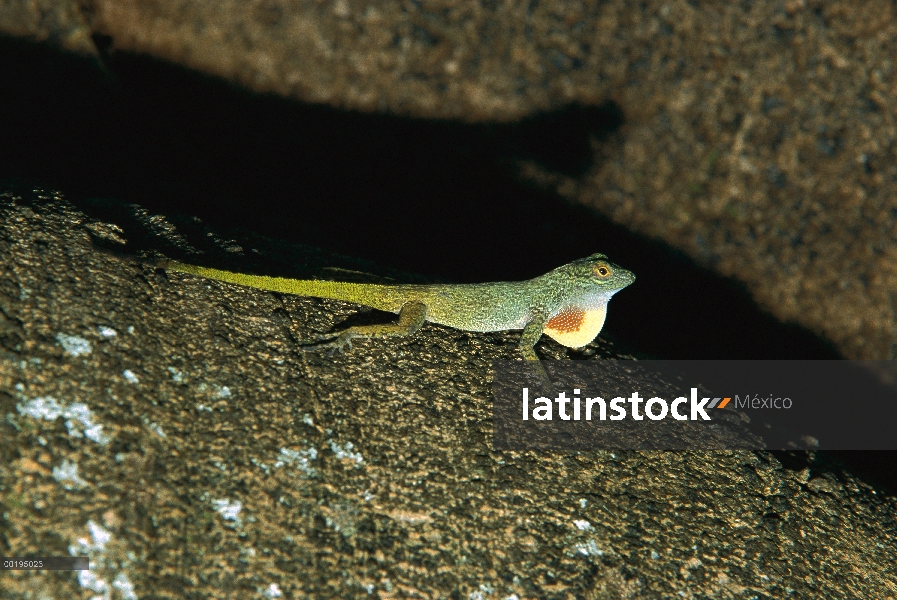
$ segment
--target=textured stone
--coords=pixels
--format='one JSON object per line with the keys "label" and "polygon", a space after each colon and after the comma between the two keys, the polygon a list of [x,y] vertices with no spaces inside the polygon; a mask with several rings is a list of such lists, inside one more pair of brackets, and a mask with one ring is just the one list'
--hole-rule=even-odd
{"label": "textured stone", "polygon": [[17,37],[27,38],[37,41],[47,41],[69,51],[81,54],[96,55],[96,49],[91,38],[92,31],[87,19],[81,10],[81,4],[76,0],[0,0],[0,33]]}
{"label": "textured stone", "polygon": [[[493,359],[515,357],[515,333],[471,334],[428,325],[411,339],[359,341],[348,354],[329,357],[298,351],[297,344],[345,319],[380,319],[343,303],[285,296],[156,271],[98,252],[98,246],[205,253],[205,258],[300,276],[327,266],[371,270],[370,266],[239,231],[213,231],[194,219],[152,214],[138,206],[108,202],[68,202],[54,191],[0,188],[0,465],[0,555],[79,554],[92,558],[88,574],[6,572],[2,584],[7,598],[87,598],[113,591],[120,597],[155,598],[335,597],[574,598],[897,598],[896,499],[878,494],[845,471],[795,456],[787,467],[766,452],[493,452],[489,369]],[[590,349],[593,357],[622,356],[618,346],[602,338]],[[564,350],[549,340],[539,346],[543,354],[561,356]]]}
{"label": "textured stone", "polygon": [[897,82],[897,17],[893,3],[754,3],[701,11],[674,2],[658,9],[654,19],[629,33],[652,48],[649,67],[632,68],[628,83],[612,95],[625,108],[628,121],[616,141],[601,149],[602,158],[587,176],[577,179],[558,177],[535,169],[534,177],[556,186],[561,193],[595,208],[633,229],[665,240],[706,265],[746,283],[759,304],[783,320],[797,322],[829,338],[848,358],[897,359]]}

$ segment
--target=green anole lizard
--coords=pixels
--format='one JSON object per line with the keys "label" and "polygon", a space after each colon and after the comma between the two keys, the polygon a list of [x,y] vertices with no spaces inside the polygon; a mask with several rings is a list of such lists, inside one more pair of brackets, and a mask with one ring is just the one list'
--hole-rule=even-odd
{"label": "green anole lizard", "polygon": [[344,349],[354,338],[365,337],[406,336],[414,333],[427,321],[470,332],[483,332],[523,329],[518,348],[524,359],[539,362],[534,347],[543,333],[567,347],[578,348],[590,343],[602,329],[606,316],[607,304],[612,296],[635,280],[633,273],[611,262],[602,254],[594,254],[555,269],[544,275],[526,281],[473,284],[373,284],[279,278],[238,273],[166,260],[159,265],[169,270],[259,289],[304,296],[335,299],[399,314],[398,321],[391,324],[356,326],[322,337],[323,342],[305,347]]}

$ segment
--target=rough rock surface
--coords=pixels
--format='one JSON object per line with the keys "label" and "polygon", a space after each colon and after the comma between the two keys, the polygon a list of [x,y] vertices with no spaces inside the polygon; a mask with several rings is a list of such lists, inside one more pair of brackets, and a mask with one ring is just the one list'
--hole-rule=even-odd
{"label": "rough rock surface", "polygon": [[0,5],[0,33],[18,37],[28,38],[37,41],[47,41],[68,51],[86,55],[96,55],[96,48],[91,38],[93,31],[77,0],[1,0]]}
{"label": "rough rock surface", "polygon": [[[4,572],[5,598],[87,598],[111,592],[117,598],[375,597],[530,598],[897,598],[897,500],[878,495],[848,474],[826,470],[813,461],[792,469],[763,452],[607,452],[577,453],[492,452],[488,364],[514,355],[514,334],[474,335],[428,325],[411,340],[357,343],[350,354],[330,358],[297,352],[297,344],[345,319],[369,318],[348,305],[247,290],[137,266],[97,251],[97,245],[153,248],[170,253],[204,251],[209,259],[247,261],[291,276],[328,266],[357,269],[363,265],[239,232],[214,232],[194,220],[150,214],[136,205],[67,202],[59,193],[6,188],[0,199],[0,555],[26,555],[40,551],[88,554],[94,567],[88,574]],[[600,357],[619,353],[604,340],[590,350]],[[560,348],[547,343],[540,351],[560,356]]]}
{"label": "rough rock surface", "polygon": [[625,108],[629,123],[621,129],[617,142],[602,149],[602,160],[581,180],[547,176],[564,195],[597,208],[628,227],[663,239],[725,275],[745,281],[758,303],[784,321],[795,321],[829,338],[847,358],[897,359],[897,63],[897,10],[892,2],[835,3],[765,2],[703,12],[673,3],[629,34],[653,49],[645,66],[632,71],[630,81],[612,95]]}

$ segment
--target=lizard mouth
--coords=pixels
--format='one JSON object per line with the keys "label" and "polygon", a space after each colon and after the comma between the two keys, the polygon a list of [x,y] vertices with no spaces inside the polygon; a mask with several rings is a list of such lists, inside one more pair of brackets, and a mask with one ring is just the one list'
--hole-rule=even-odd
{"label": "lizard mouth", "polygon": [[630,285],[635,281],[636,277],[632,272],[617,266],[614,273],[614,278],[615,288],[617,291]]}

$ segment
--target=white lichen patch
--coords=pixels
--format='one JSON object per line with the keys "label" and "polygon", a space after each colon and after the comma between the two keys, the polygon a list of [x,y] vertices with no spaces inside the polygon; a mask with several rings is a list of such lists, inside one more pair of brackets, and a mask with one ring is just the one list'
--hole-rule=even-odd
{"label": "white lichen patch", "polygon": [[161,426],[151,421],[147,426],[150,430],[158,436],[163,439],[167,439],[167,436],[161,427]]}
{"label": "white lichen patch", "polygon": [[74,356],[78,356],[90,354],[92,350],[91,344],[85,339],[79,336],[68,335],[61,333],[57,333],[56,338],[67,354]]}
{"label": "white lichen patch", "polygon": [[306,476],[310,476],[314,474],[314,466],[310,463],[318,458],[318,452],[314,447],[310,447],[306,450],[294,450],[286,448],[281,448],[278,456],[278,460],[273,464],[274,468],[280,468],[284,466],[291,466],[303,472]]}
{"label": "white lichen patch", "polygon": [[73,489],[87,486],[87,482],[79,476],[77,464],[67,460],[63,460],[61,464],[53,468],[52,475],[55,480],[63,485],[67,489]]}
{"label": "white lichen patch", "polygon": [[19,413],[36,419],[52,421],[61,417],[66,419],[65,425],[70,435],[74,437],[85,437],[104,446],[110,439],[102,432],[102,426],[96,422],[90,408],[82,403],[74,403],[67,405],[58,401],[54,397],[46,396],[37,398],[16,405]]}
{"label": "white lichen patch", "polygon": [[485,600],[489,596],[494,595],[494,588],[491,584],[485,583],[487,584],[481,584],[478,589],[472,592],[468,596],[468,600]]}
{"label": "white lichen patch", "polygon": [[128,383],[134,384],[138,384],[139,380],[135,373],[129,369],[125,369],[122,374],[125,379]]}
{"label": "white lichen patch", "polygon": [[228,386],[220,386],[215,393],[215,397],[221,399],[231,397],[232,393]]}
{"label": "white lichen patch", "polygon": [[87,570],[78,571],[78,580],[81,587],[82,587],[103,595],[95,597],[103,600],[109,597],[110,591],[108,583],[93,571]]}
{"label": "white lichen patch", "polygon": [[90,519],[88,522],[88,529],[93,543],[93,547],[101,551],[105,550],[106,545],[112,540],[112,534]]}
{"label": "white lichen patch", "polygon": [[89,538],[78,538],[75,544],[69,547],[70,554],[74,556],[89,554],[94,554],[103,552],[112,538],[112,534],[91,519],[87,524],[88,531],[90,536]]}
{"label": "white lichen patch", "polygon": [[22,403],[17,405],[17,409],[19,413],[33,418],[47,420],[54,420],[62,415],[63,409],[56,399],[49,396],[36,398],[28,402]]}
{"label": "white lichen patch", "polygon": [[[69,553],[73,556],[89,556],[91,569],[78,572],[78,581],[81,586],[97,594],[90,600],[111,600],[115,598],[123,600],[138,600],[134,586],[125,572],[120,569],[110,583],[100,574],[105,570],[113,568],[116,563],[109,560],[105,553],[113,538],[112,533],[91,519],[87,524],[89,537],[78,538],[75,543],[69,546]],[[133,553],[128,553],[129,561],[134,559]]]}
{"label": "white lichen patch", "polygon": [[102,337],[107,338],[112,338],[117,336],[117,331],[111,327],[103,326],[98,326],[98,332]]}
{"label": "white lichen patch", "polygon": [[238,501],[232,501],[229,499],[217,499],[212,500],[212,504],[216,511],[226,520],[238,522],[239,520],[239,515],[242,510],[242,503]]}
{"label": "white lichen patch", "polygon": [[171,376],[173,382],[178,383],[182,383],[185,381],[185,377],[183,373],[176,369],[175,367],[169,366],[167,369]]}
{"label": "white lichen patch", "polygon": [[585,531],[590,530],[592,526],[589,521],[583,520],[574,520],[573,523],[579,531]]}
{"label": "white lichen patch", "polygon": [[283,594],[279,587],[276,583],[271,583],[268,587],[263,589],[262,594],[264,597],[272,599],[279,598],[283,596]]}
{"label": "white lichen patch", "polygon": [[342,445],[332,440],[329,442],[331,450],[338,459],[343,460],[349,460],[354,462],[357,469],[363,462],[363,456],[358,452],[353,452],[355,446],[350,442],[346,442]]}
{"label": "white lichen patch", "polygon": [[66,408],[63,416],[67,417],[66,426],[71,436],[80,437],[78,430],[78,424],[82,427],[84,436],[93,441],[101,444],[105,444],[109,441],[102,431],[102,426],[94,421],[93,415],[90,409],[86,404],[80,403],[73,403]]}
{"label": "white lichen patch", "polygon": [[595,541],[590,539],[586,542],[577,544],[573,547],[573,552],[578,555],[599,557],[604,555],[604,551],[600,549]]}
{"label": "white lichen patch", "polygon": [[124,600],[137,600],[137,596],[134,590],[134,586],[127,576],[124,572],[119,572],[113,581],[112,587],[119,591],[120,597]]}

